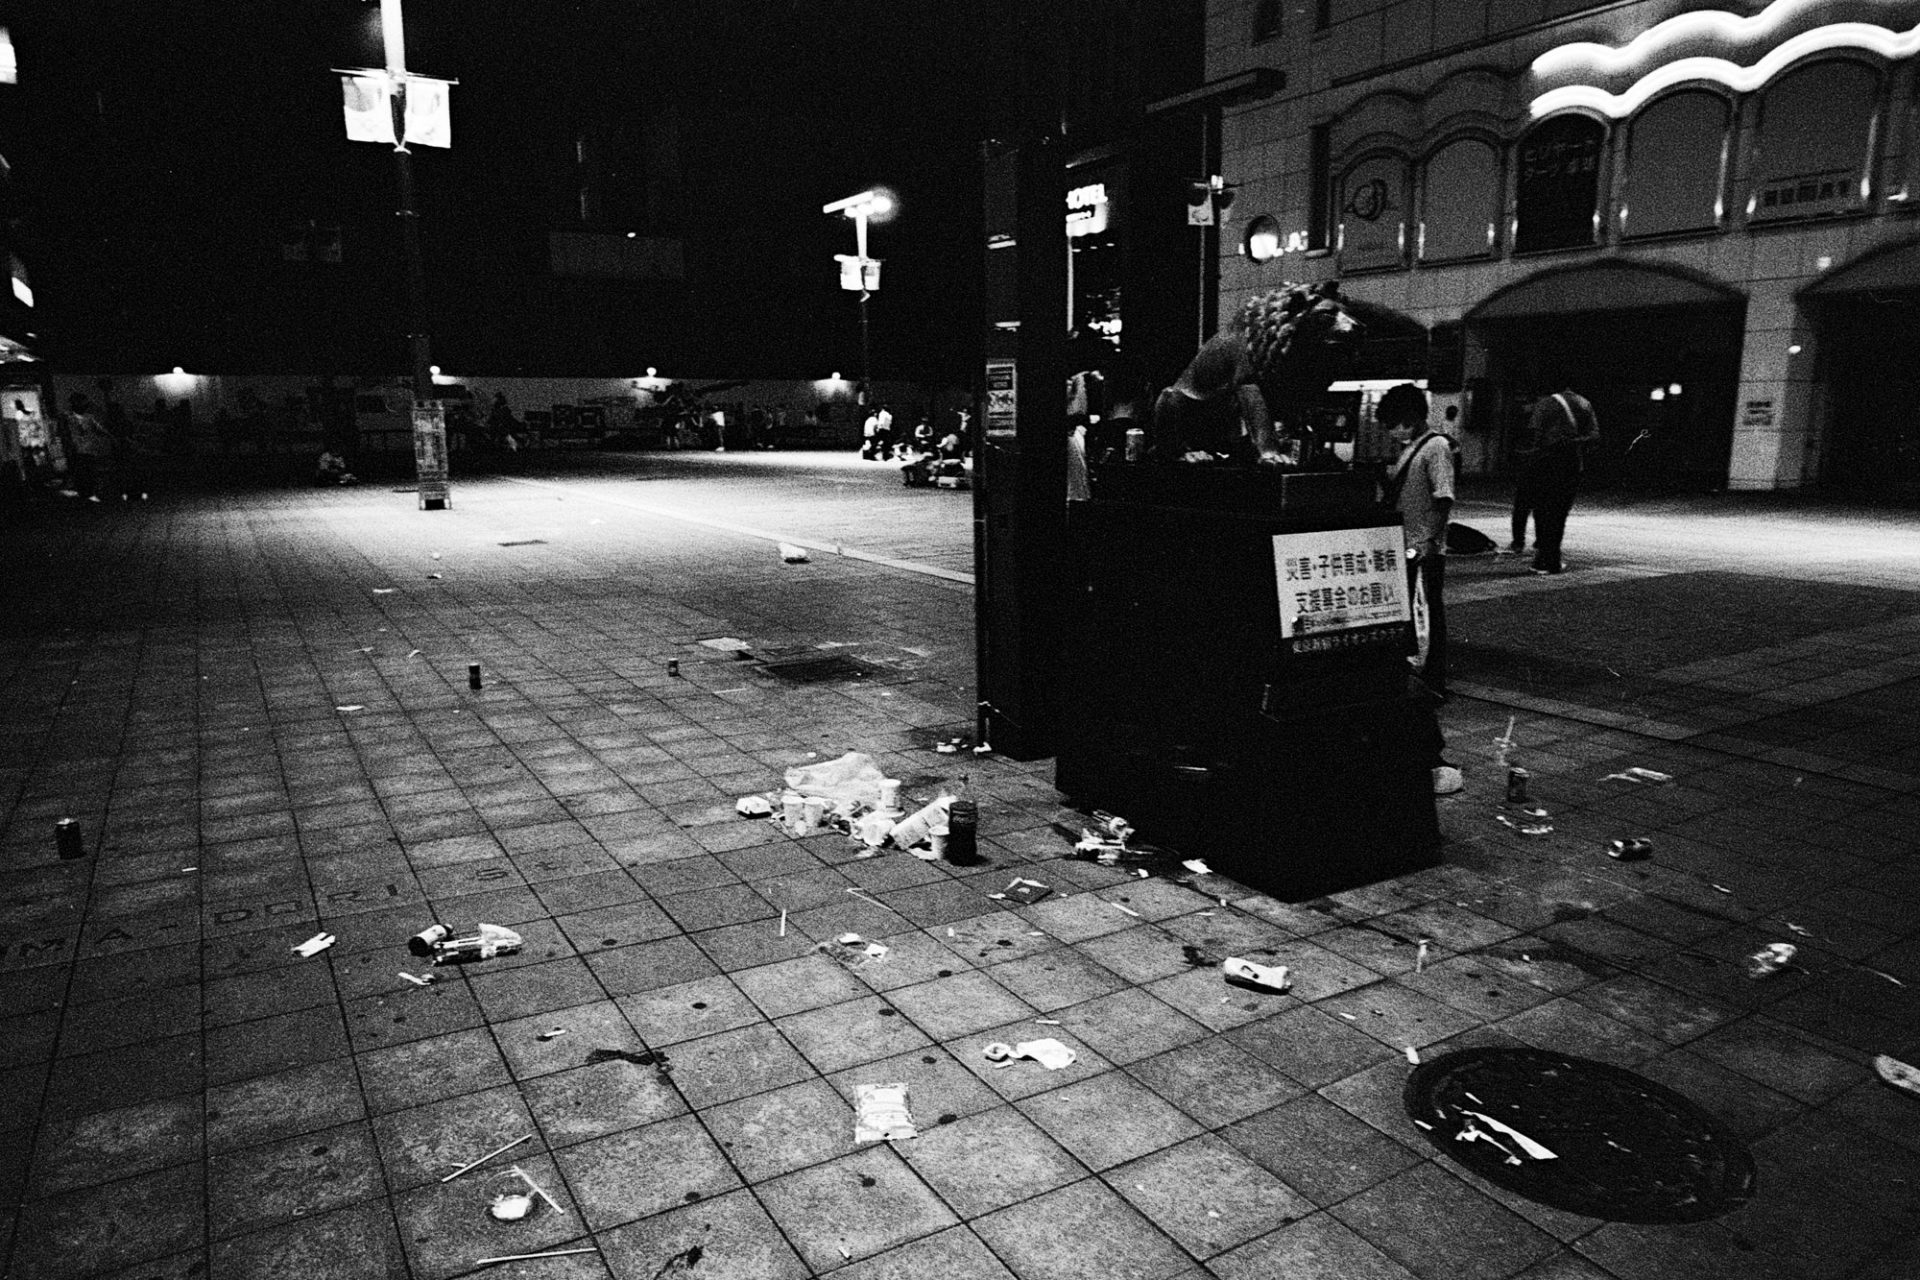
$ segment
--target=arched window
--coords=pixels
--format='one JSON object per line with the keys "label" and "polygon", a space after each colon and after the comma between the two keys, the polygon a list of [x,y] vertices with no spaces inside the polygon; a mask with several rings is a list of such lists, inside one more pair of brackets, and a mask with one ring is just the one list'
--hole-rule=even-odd
{"label": "arched window", "polygon": [[1476,138],[1459,138],[1441,147],[1426,161],[1420,237],[1420,258],[1429,262],[1488,256],[1495,246],[1501,194],[1499,155],[1490,143]]}
{"label": "arched window", "polygon": [[1573,113],[1549,117],[1525,134],[1518,145],[1515,252],[1589,246],[1597,241],[1599,179],[1606,134],[1604,125],[1589,116]]}
{"label": "arched window", "polygon": [[1629,134],[1627,175],[1619,212],[1622,233],[1631,237],[1719,227],[1724,213],[1723,187],[1730,106],[1720,95],[1702,91],[1686,91],[1660,97],[1635,117]]}
{"label": "arched window", "polygon": [[1407,161],[1399,155],[1378,154],[1360,161],[1347,171],[1341,183],[1337,205],[1339,266],[1343,272],[1398,268],[1405,266],[1407,219]]}
{"label": "arched window", "polygon": [[1865,205],[1878,83],[1877,73],[1861,62],[1830,60],[1801,67],[1767,85],[1761,99],[1753,189],[1747,213],[1755,221],[1812,216],[1856,209]]}

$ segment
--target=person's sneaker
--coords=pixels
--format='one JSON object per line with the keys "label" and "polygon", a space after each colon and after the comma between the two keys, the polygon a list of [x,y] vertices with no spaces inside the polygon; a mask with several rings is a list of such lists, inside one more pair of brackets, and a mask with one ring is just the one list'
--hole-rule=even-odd
{"label": "person's sneaker", "polygon": [[1459,768],[1449,765],[1441,765],[1432,769],[1433,789],[1434,795],[1448,795],[1458,793],[1464,789],[1464,778]]}

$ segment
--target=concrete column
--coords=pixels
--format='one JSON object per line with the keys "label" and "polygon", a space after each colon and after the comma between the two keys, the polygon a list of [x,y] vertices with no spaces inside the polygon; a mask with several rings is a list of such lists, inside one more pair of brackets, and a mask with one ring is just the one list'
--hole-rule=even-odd
{"label": "concrete column", "polygon": [[1747,309],[1739,389],[1735,409],[1728,487],[1734,490],[1769,490],[1801,487],[1815,479],[1822,400],[1812,376],[1815,363],[1815,333],[1811,318],[1793,295],[1804,281],[1794,277],[1753,280]]}

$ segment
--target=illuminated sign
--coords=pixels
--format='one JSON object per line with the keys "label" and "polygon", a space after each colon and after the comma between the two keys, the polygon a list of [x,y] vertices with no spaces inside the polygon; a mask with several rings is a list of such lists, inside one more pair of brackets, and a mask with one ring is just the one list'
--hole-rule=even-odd
{"label": "illuminated sign", "polygon": [[1102,233],[1107,230],[1109,219],[1109,201],[1104,183],[1092,183],[1070,190],[1067,195],[1066,232],[1070,238]]}

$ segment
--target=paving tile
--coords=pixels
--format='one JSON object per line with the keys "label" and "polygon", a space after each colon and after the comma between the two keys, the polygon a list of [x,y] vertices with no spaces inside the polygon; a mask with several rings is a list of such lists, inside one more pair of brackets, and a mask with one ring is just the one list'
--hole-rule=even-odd
{"label": "paving tile", "polygon": [[974,967],[989,968],[1047,952],[1060,946],[1061,940],[1012,911],[993,910],[931,928],[927,932],[959,957]]}
{"label": "paving tile", "polygon": [[508,1083],[511,1076],[490,1031],[479,1027],[361,1053],[355,1059],[367,1105],[376,1114],[403,1109]]}
{"label": "paving tile", "polygon": [[497,1195],[526,1193],[525,1183],[511,1173],[511,1167],[484,1167],[449,1183],[432,1182],[395,1195],[394,1212],[414,1280],[441,1280],[470,1271],[476,1259],[510,1253],[535,1252],[585,1245],[580,1212],[552,1160],[542,1156],[521,1158],[515,1162],[568,1212],[556,1215],[541,1202],[528,1217],[516,1222],[499,1222],[487,1212],[488,1205]]}
{"label": "paving tile", "polygon": [[855,1108],[826,1081],[817,1078],[709,1108],[700,1113],[703,1123],[747,1182],[754,1183],[854,1152]]}
{"label": "paving tile", "polygon": [[214,1280],[235,1280],[257,1276],[298,1276],[312,1280],[407,1280],[405,1260],[391,1210],[385,1201],[372,1200],[310,1218],[215,1242],[206,1269],[184,1274],[210,1274]]}
{"label": "paving tile", "polygon": [[921,1129],[944,1123],[997,1106],[1003,1099],[944,1047],[927,1047],[851,1067],[827,1077],[849,1108],[855,1106],[857,1084],[907,1083],[909,1104]]}
{"label": "paving tile", "polygon": [[1096,963],[1126,982],[1141,983],[1184,972],[1190,964],[1183,953],[1183,947],[1191,944],[1158,926],[1143,925],[1078,943],[1066,954]]}
{"label": "paving tile", "polygon": [[[398,986],[350,1001],[345,1004],[346,1028],[358,1053],[475,1027],[485,1018],[467,982],[439,981],[428,987]],[[336,1024],[340,1018],[339,1010],[325,1010]],[[209,1053],[213,1051],[213,1033],[209,1033]],[[415,963],[412,970],[417,973],[422,967]]]}
{"label": "paving tile", "polygon": [[625,1017],[649,1046],[657,1048],[764,1021],[764,1015],[733,980],[718,974],[617,999],[616,1003]]}
{"label": "paving tile", "polygon": [[604,1000],[605,992],[586,964],[578,957],[566,957],[516,969],[473,973],[467,981],[487,1021],[496,1023]]}
{"label": "paving tile", "polygon": [[[839,1003],[869,994],[869,985],[837,962],[820,953],[739,971],[734,977],[740,991],[768,1018],[779,1018],[790,1014]],[[883,960],[891,961],[891,954]]]}
{"label": "paving tile", "polygon": [[1088,1044],[1105,1058],[1121,1065],[1207,1037],[1208,1029],[1141,989],[1129,989],[1053,1012],[1065,1031]]}
{"label": "paving tile", "polygon": [[384,1189],[371,1126],[360,1122],[210,1156],[206,1165],[209,1230],[216,1239],[316,1213],[379,1195]]}
{"label": "paving tile", "polygon": [[663,1280],[679,1268],[683,1274],[698,1275],[703,1271],[737,1280],[804,1280],[812,1273],[791,1248],[752,1194],[742,1190],[663,1213],[606,1232],[597,1237],[607,1262],[618,1280]]}
{"label": "paving tile", "polygon": [[589,1226],[599,1231],[730,1191],[741,1183],[720,1149],[695,1117],[687,1115],[629,1128],[567,1149],[556,1156]]}
{"label": "paving tile", "polygon": [[994,966],[993,980],[1030,1006],[1043,1012],[1049,1012],[1117,991],[1128,984],[1119,975],[1084,956],[1075,948],[1057,948],[1050,951]]}
{"label": "paving tile", "polygon": [[1034,1015],[1036,1010],[1011,994],[984,971],[972,971],[888,991],[887,999],[927,1035],[940,1041]]}
{"label": "paving tile", "polygon": [[1420,1277],[1469,1280],[1500,1278],[1555,1251],[1557,1243],[1516,1215],[1434,1166],[1424,1165],[1395,1176],[1333,1207],[1329,1212]]}
{"label": "paving tile", "polygon": [[1087,1168],[1018,1111],[1005,1105],[946,1122],[920,1123],[920,1137],[897,1148],[918,1173],[962,1219],[971,1219],[1087,1177]]}
{"label": "paving tile", "polygon": [[653,1065],[616,1058],[533,1078],[519,1087],[549,1147],[554,1149],[685,1112],[686,1105],[667,1077]]}
{"label": "paving tile", "polygon": [[930,1275],[941,1277],[945,1280],[1014,1280],[1011,1274],[976,1235],[964,1227],[956,1227],[906,1244],[835,1272],[843,1280],[917,1280]]}
{"label": "paving tile", "polygon": [[[615,1004],[605,1000],[495,1025],[491,1030],[515,1078],[522,1080],[623,1055],[646,1057],[645,1046]],[[565,1035],[548,1035],[557,1028],[564,1029]]]}
{"label": "paving tile", "polygon": [[1828,1100],[1868,1077],[1868,1066],[1824,1050],[1777,1023],[1761,1017],[1749,1017],[1733,1022],[1690,1043],[1689,1048],[1700,1056],[1735,1071],[1749,1079],[1804,1102],[1814,1103]]}
{"label": "paving tile", "polygon": [[1274,1106],[1305,1091],[1305,1087],[1221,1037],[1215,1036],[1129,1065],[1125,1071],[1207,1128],[1215,1128]]}
{"label": "paving tile", "polygon": [[654,942],[596,952],[585,957],[587,964],[606,991],[613,996],[620,997],[672,986],[719,973],[718,967],[692,939],[674,936]]}
{"label": "paving tile", "polygon": [[1090,893],[1062,897],[1056,896],[1023,910],[1021,914],[1037,927],[1058,940],[1071,943],[1123,930],[1137,923],[1137,919],[1116,908],[1111,902]]}
{"label": "paving tile", "polygon": [[203,1155],[201,1106],[196,1098],[176,1097],[57,1121],[44,1128],[35,1147],[30,1187],[35,1199],[118,1178],[197,1160]]}
{"label": "paving tile", "polygon": [[1222,1127],[1220,1137],[1321,1207],[1335,1204],[1421,1162],[1421,1155],[1403,1143],[1392,1141],[1354,1115],[1316,1095],[1310,1094]]}
{"label": "paving tile", "polygon": [[1104,1179],[1139,1211],[1196,1257],[1205,1260],[1310,1214],[1315,1206],[1215,1135],[1204,1135],[1108,1171]]}
{"label": "paving tile", "polygon": [[341,1058],[207,1089],[204,1122],[209,1149],[219,1151],[335,1126],[365,1118],[366,1110],[353,1061]]}
{"label": "paving tile", "polygon": [[[692,935],[694,941],[720,970],[731,972],[799,957],[809,952],[817,940],[847,930],[839,928],[810,933],[805,921],[817,913],[790,914],[786,937],[780,936],[775,918],[738,925],[712,929]],[[886,922],[897,918],[873,908],[862,908],[871,912],[882,924],[877,928],[871,926],[852,930],[870,936],[878,936],[886,927]],[[826,910],[841,911],[837,905]]]}
{"label": "paving tile", "polygon": [[541,1152],[542,1145],[535,1122],[519,1091],[512,1086],[503,1086],[377,1117],[372,1124],[379,1143],[381,1162],[392,1191],[433,1183],[463,1165],[514,1140],[533,1134],[532,1140],[512,1149],[513,1160],[522,1163]]}
{"label": "paving tile", "polygon": [[779,1031],[819,1072],[828,1073],[931,1044],[930,1039],[884,997],[870,997],[793,1015],[776,1021]]}
{"label": "paving tile", "polygon": [[[202,1005],[202,988],[190,985],[162,988],[125,999],[74,1005],[59,1020],[58,1056],[65,1057],[111,1049],[174,1033],[198,1023]],[[18,1037],[3,1058],[25,1061],[45,1057],[48,1031],[56,1017],[52,1010],[23,1015],[0,1033]],[[335,998],[324,970],[318,973],[325,990],[322,1000],[329,1003]],[[233,1019],[222,1018],[209,1022],[209,1026]],[[298,1007],[301,1001],[294,1000],[284,1007]]]}
{"label": "paving tile", "polygon": [[816,1074],[806,1061],[771,1024],[758,1024],[678,1044],[663,1053],[677,1087],[695,1108],[702,1109],[801,1081]]}
{"label": "paving tile", "polygon": [[1145,989],[1163,1002],[1213,1031],[1223,1031],[1273,1015],[1295,1005],[1291,997],[1227,982],[1222,971],[1213,966],[1191,968],[1180,974],[1145,984]]}
{"label": "paving tile", "polygon": [[204,1174],[197,1166],[185,1165],[77,1190],[21,1207],[11,1261],[11,1273],[23,1276],[88,1275],[169,1255],[205,1242]]}
{"label": "paving tile", "polygon": [[[1190,1257],[1098,1179],[1087,1179],[973,1220],[972,1229],[1022,1280],[1169,1280],[1190,1268]],[[1061,1241],[1072,1241],[1071,1247],[1062,1249]]]}
{"label": "paving tile", "polygon": [[1118,1072],[1106,1072],[1024,1099],[1017,1104],[1025,1114],[1090,1168],[1099,1171],[1188,1139],[1201,1131],[1195,1122],[1128,1076]]}
{"label": "paving tile", "polygon": [[1482,1021],[1492,1022],[1552,999],[1550,993],[1531,984],[1514,979],[1500,967],[1488,963],[1483,954],[1475,953],[1445,959],[1426,965],[1421,971],[1400,974],[1397,980],[1400,984]]}
{"label": "paving tile", "polygon": [[1356,1025],[1323,1011],[1320,1006],[1298,1007],[1225,1033],[1228,1040],[1302,1084],[1317,1088],[1381,1061],[1390,1052],[1381,1040],[1363,1033]]}
{"label": "paving tile", "polygon": [[775,1179],[756,1188],[756,1195],[805,1262],[817,1271],[880,1254],[907,1241],[932,1234],[956,1224],[957,1218],[895,1152],[884,1145],[873,1145],[841,1158]]}
{"label": "paving tile", "polygon": [[1326,1276],[1349,1280],[1415,1280],[1415,1276],[1329,1213],[1319,1213],[1280,1229],[1213,1259],[1209,1269],[1221,1280],[1264,1280],[1284,1276]]}

